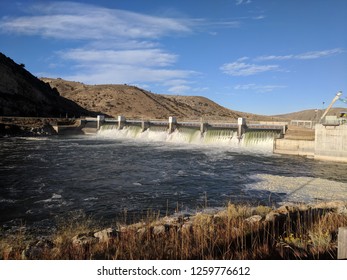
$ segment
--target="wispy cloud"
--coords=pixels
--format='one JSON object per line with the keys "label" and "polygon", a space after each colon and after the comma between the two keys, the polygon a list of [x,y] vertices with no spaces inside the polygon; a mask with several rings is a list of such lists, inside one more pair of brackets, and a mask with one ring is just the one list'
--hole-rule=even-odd
{"label": "wispy cloud", "polygon": [[72,60],[82,64],[85,63],[92,64],[96,63],[103,64],[131,65],[143,66],[150,67],[148,66],[160,67],[172,65],[177,59],[177,55],[171,54],[159,49],[139,49],[131,50],[133,49],[123,50],[111,50],[89,49],[78,48],[80,49],[76,49],[64,50],[57,53],[64,59]]}
{"label": "wispy cloud", "polygon": [[276,55],[260,56],[256,58],[257,61],[276,60],[288,60],[292,59],[303,60],[316,59],[320,58],[334,55],[339,54],[344,52],[344,50],[340,48],[333,48],[335,49],[316,51],[312,51],[299,54],[291,54],[279,56]]}
{"label": "wispy cloud", "polygon": [[[63,72],[53,76],[59,76],[66,79],[70,79],[90,84],[109,83],[116,83],[147,84],[153,82],[167,87],[169,92],[178,93],[195,90],[190,84],[189,80],[196,75],[195,71],[184,69],[175,69],[175,65],[179,59],[178,55],[166,50],[162,43],[162,39],[169,36],[188,36],[197,32],[205,32],[210,33],[222,28],[236,28],[240,26],[240,22],[236,20],[222,19],[214,21],[206,18],[181,18],[149,15],[117,9],[106,8],[94,5],[72,2],[54,1],[25,7],[24,14],[16,17],[5,17],[0,20],[0,32],[32,36],[39,36],[46,39],[53,39],[73,44],[72,48],[56,51],[55,56],[48,61],[54,71],[62,70]],[[65,74],[70,72],[76,74]],[[65,66],[64,70],[61,65]]]}
{"label": "wispy cloud", "polygon": [[[254,75],[260,73],[277,70],[280,71],[286,71],[281,69],[279,64],[261,64],[262,62],[267,61],[275,61],[298,60],[306,60],[317,59],[330,56],[339,54],[345,52],[342,48],[335,48],[333,49],[317,51],[311,51],[299,54],[292,54],[277,56],[278,55],[259,56],[253,59],[245,56],[240,58],[233,62],[223,64],[220,68],[224,73],[233,76],[247,76]],[[248,62],[251,61],[252,63]]]}
{"label": "wispy cloud", "polygon": [[221,66],[220,69],[226,74],[233,76],[247,76],[254,75],[259,73],[266,72],[278,69],[279,67],[278,65],[274,65],[270,64],[266,65],[257,64],[253,64],[244,62],[247,58],[245,57],[231,63],[227,63]]}
{"label": "wispy cloud", "polygon": [[249,4],[253,1],[250,0],[236,0],[236,5]]}
{"label": "wispy cloud", "polygon": [[168,89],[168,92],[175,94],[184,94],[191,90],[191,87],[187,85],[176,85],[178,86],[173,86]]}
{"label": "wispy cloud", "polygon": [[[175,64],[179,58],[177,54],[166,51],[160,43],[162,38],[168,36],[179,36],[191,34],[198,25],[205,26],[206,20],[200,20],[154,16],[122,10],[105,8],[98,6],[73,2],[56,1],[27,7],[23,16],[0,18],[0,32],[4,32],[32,36],[38,36],[49,39],[71,42],[76,46],[72,48],[56,51],[52,65],[65,65],[64,72],[57,75],[63,78],[79,81],[90,84],[111,83],[148,83],[152,82],[164,84],[171,80],[188,80],[195,72],[183,69],[175,69]],[[233,26],[232,22],[218,22],[217,26]],[[76,74],[65,74],[72,71]],[[51,68],[58,72],[58,68]]]}
{"label": "wispy cloud", "polygon": [[146,82],[150,83],[155,82],[162,82],[167,80],[179,78],[181,79],[185,79],[194,74],[194,71],[180,70],[160,69],[141,67],[130,65],[101,65],[99,64],[87,71],[85,65],[83,65],[83,71],[76,71],[76,74],[69,75],[62,77],[69,80],[80,81],[84,82],[88,84],[106,84],[113,83],[120,84],[124,83],[133,84],[137,84]]}
{"label": "wispy cloud", "polygon": [[[165,83],[165,86],[168,86],[168,92],[174,94],[180,95],[181,94],[185,94],[192,95],[192,93],[200,93],[205,92],[209,89],[206,87],[196,87],[196,86],[195,82],[189,81],[182,79],[175,79],[169,81]],[[195,75],[199,73],[194,73]]]}
{"label": "wispy cloud", "polygon": [[36,6],[31,10],[38,15],[15,17],[17,18],[4,18],[0,23],[0,28],[4,31],[30,35],[37,35],[54,38],[63,39],[92,39],[121,38],[148,38],[152,39],[172,33],[184,33],[191,32],[191,29],[186,21],[182,19],[177,19],[151,16],[122,10],[103,8],[85,4],[69,2],[52,2]]}
{"label": "wispy cloud", "polygon": [[175,18],[154,16],[117,9],[112,9],[86,4],[60,1],[62,2],[50,2],[36,5],[27,9],[27,13],[31,12],[29,15],[16,17],[6,17],[0,20],[0,29],[4,32],[8,32],[29,35],[38,35],[44,37],[60,39],[88,40],[92,39],[97,40],[114,39],[112,40],[129,39],[156,39],[163,36],[189,34],[197,30],[209,28],[236,28],[240,26],[239,20],[221,20],[213,21],[202,18]]}
{"label": "wispy cloud", "polygon": [[259,92],[260,93],[271,92],[277,89],[287,88],[285,87],[287,86],[279,85],[259,85],[252,83],[250,84],[241,84],[234,86],[234,89],[237,90],[242,90]]}

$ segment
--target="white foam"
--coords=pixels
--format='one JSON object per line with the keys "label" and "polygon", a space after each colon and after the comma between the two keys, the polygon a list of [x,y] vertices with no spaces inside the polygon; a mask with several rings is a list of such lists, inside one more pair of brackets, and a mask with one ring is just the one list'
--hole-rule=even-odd
{"label": "white foam", "polygon": [[16,202],[16,200],[10,199],[0,199],[0,203],[11,203],[12,204]]}
{"label": "white foam", "polygon": [[99,199],[96,197],[88,197],[82,200],[87,201],[94,201]]}
{"label": "white foam", "polygon": [[218,130],[218,129],[208,131],[202,134],[199,129],[189,128],[181,128],[176,130],[172,133],[169,134],[166,127],[152,127],[142,132],[140,127],[134,126],[129,126],[119,130],[112,126],[106,127],[98,131],[98,136],[115,139],[132,139],[141,140],[147,142],[163,142],[181,144],[192,144],[200,146],[215,147],[226,147],[229,149],[243,151],[249,151],[259,153],[273,153],[274,133],[261,131],[257,132],[250,132],[245,134],[242,139],[238,139],[236,131],[222,129]]}
{"label": "white foam", "polygon": [[52,198],[53,199],[60,199],[63,197],[59,194],[57,194],[53,193]]}
{"label": "white foam", "polygon": [[43,137],[37,136],[39,137],[18,137],[18,138],[30,141],[45,141],[50,139],[47,137]]}
{"label": "white foam", "polygon": [[269,191],[275,193],[281,193],[285,194],[285,200],[288,202],[314,202],[318,200],[328,201],[331,200],[342,200],[347,201],[347,183],[334,181],[320,178],[306,177],[292,177],[264,174],[259,174],[252,176],[258,182],[247,185],[247,188],[252,190]]}

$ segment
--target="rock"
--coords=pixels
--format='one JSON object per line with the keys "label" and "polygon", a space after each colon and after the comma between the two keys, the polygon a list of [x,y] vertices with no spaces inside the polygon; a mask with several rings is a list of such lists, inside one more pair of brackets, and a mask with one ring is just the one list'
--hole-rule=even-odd
{"label": "rock", "polygon": [[330,201],[328,202],[323,202],[316,204],[312,206],[312,209],[320,209],[324,210],[334,209],[336,210],[341,207],[346,207],[346,203],[342,201]]}
{"label": "rock", "polygon": [[94,233],[94,237],[96,237],[99,241],[100,242],[109,242],[111,238],[112,239],[115,238],[120,235],[119,234],[116,229],[111,228],[107,228],[107,229],[102,230]]}
{"label": "rock", "polygon": [[164,225],[156,225],[158,226],[154,226],[152,230],[153,234],[156,235],[160,235],[165,233],[166,231],[166,226]]}
{"label": "rock", "polygon": [[145,226],[146,226],[146,223],[142,222],[137,222],[139,223],[132,224],[128,226],[122,227],[121,227],[120,231],[123,232],[130,230],[136,231]]}
{"label": "rock", "polygon": [[347,210],[346,206],[341,206],[343,207],[339,207],[337,210],[337,213],[341,215],[346,215],[347,217]]}
{"label": "rock", "polygon": [[144,237],[147,233],[147,228],[146,227],[142,227],[143,228],[139,228],[137,231],[137,233],[140,238]]}
{"label": "rock", "polygon": [[307,205],[303,204],[286,203],[274,211],[277,211],[278,213],[287,215],[290,213],[301,212],[308,211],[309,207]]}
{"label": "rock", "polygon": [[178,217],[174,217],[166,216],[162,218],[162,221],[167,224],[171,225],[173,224],[177,224],[178,222]]}
{"label": "rock", "polygon": [[278,217],[282,215],[281,214],[277,212],[273,211],[269,213],[266,216],[265,221],[268,222],[275,222]]}
{"label": "rock", "polygon": [[252,224],[257,223],[258,223],[263,219],[262,216],[258,215],[254,215],[250,217],[246,219],[245,218],[245,222]]}
{"label": "rock", "polygon": [[76,246],[83,246],[97,243],[98,239],[95,237],[93,232],[88,232],[90,233],[82,233],[77,235],[72,238],[72,244]]}
{"label": "rock", "polygon": [[284,206],[281,206],[277,209],[275,211],[280,214],[287,215],[290,211],[289,212],[289,207],[286,205],[282,205]]}
{"label": "rock", "polygon": [[27,246],[22,252],[22,259],[37,260],[41,259],[45,259],[48,257],[44,254],[51,250],[54,246],[55,245],[51,242],[53,241],[43,239],[35,243],[32,243],[28,245]]}
{"label": "rock", "polygon": [[0,116],[16,116],[37,117],[38,115],[43,116],[58,116],[67,114],[76,116],[85,115],[90,115],[90,112],[70,100],[62,97],[46,83],[37,78],[4,54],[0,53],[0,105]]}

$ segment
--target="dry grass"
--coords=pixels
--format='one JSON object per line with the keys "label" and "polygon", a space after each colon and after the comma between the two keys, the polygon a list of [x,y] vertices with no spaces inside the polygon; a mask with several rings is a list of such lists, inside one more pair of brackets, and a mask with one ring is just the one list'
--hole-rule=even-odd
{"label": "dry grass", "polygon": [[[260,206],[256,208],[242,205],[229,204],[225,210],[213,215],[209,214],[199,213],[189,219],[179,218],[173,222],[171,218],[160,219],[157,214],[151,213],[148,218],[137,224],[127,225],[116,224],[113,237],[100,240],[93,235],[96,231],[91,220],[86,217],[71,219],[60,225],[57,233],[48,240],[42,240],[38,241],[22,232],[2,239],[0,243],[0,259],[133,259],[269,259],[335,259],[337,248],[337,231],[339,227],[347,225],[347,216],[332,210],[320,211],[310,209],[306,211],[296,211],[288,213],[273,221],[265,221],[264,217],[272,210],[268,207]],[[251,215],[259,215],[264,218],[260,221],[248,219]]]}

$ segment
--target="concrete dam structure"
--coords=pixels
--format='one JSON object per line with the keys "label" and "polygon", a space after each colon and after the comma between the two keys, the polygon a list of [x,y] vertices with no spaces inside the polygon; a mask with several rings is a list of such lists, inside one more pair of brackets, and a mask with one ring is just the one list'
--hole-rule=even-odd
{"label": "concrete dam structure", "polygon": [[315,136],[314,140],[300,140],[278,139],[275,142],[274,149],[274,153],[283,154],[303,156],[320,160],[334,161],[339,162],[343,162],[347,163],[347,124],[315,124]]}
{"label": "concrete dam structure", "polygon": [[227,145],[237,147],[246,147],[248,148],[255,147],[261,150],[272,152],[275,139],[283,137],[287,128],[287,123],[271,122],[261,122],[248,124],[244,118],[239,118],[237,123],[211,123],[199,121],[180,122],[175,117],[171,117],[166,121],[161,121],[128,120],[124,117],[120,116],[116,119],[105,118],[101,115],[95,120],[99,135],[108,135],[109,137],[136,138],[147,139],[171,142],[188,143],[215,145]]}
{"label": "concrete dam structure", "polygon": [[315,125],[315,135],[314,140],[296,140],[284,138],[288,125],[286,122],[267,122],[247,123],[245,118],[239,118],[237,122],[233,123],[211,123],[194,121],[188,122],[181,122],[171,116],[168,121],[162,120],[128,120],[123,116],[118,116],[118,118],[105,118],[103,115],[96,118],[92,118],[78,119],[76,126],[58,126],[54,127],[59,134],[97,134],[113,138],[135,138],[151,140],[185,143],[191,143],[211,145],[226,145],[237,148],[243,148],[250,149],[255,148],[260,151],[282,154],[301,156],[317,159],[332,161],[347,162],[347,123],[335,124],[328,123]]}

